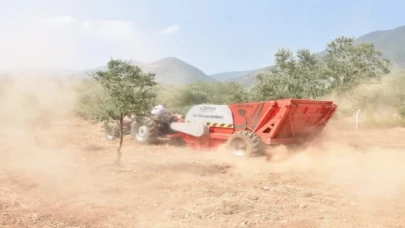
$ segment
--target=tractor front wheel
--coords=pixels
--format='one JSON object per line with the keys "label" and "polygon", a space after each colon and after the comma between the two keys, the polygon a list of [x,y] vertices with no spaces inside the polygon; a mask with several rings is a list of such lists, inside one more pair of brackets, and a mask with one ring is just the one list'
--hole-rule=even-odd
{"label": "tractor front wheel", "polygon": [[241,157],[249,157],[262,155],[264,151],[263,143],[260,137],[253,133],[253,132],[246,130],[242,131],[240,131],[235,133],[228,138],[226,146],[234,155]]}
{"label": "tractor front wheel", "polygon": [[158,135],[158,127],[156,123],[153,119],[149,118],[145,118],[142,122],[135,122],[132,127],[131,131],[133,139],[140,143],[147,144],[151,144],[157,141]]}
{"label": "tractor front wheel", "polygon": [[120,137],[120,130],[119,126],[116,125],[114,126],[107,127],[106,131],[105,132],[105,136],[107,140],[115,140],[115,139]]}

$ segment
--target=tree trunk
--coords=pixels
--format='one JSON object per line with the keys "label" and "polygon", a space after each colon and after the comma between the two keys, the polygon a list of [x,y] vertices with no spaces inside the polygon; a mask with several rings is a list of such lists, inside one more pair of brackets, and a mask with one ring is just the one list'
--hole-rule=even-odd
{"label": "tree trunk", "polygon": [[117,149],[117,157],[116,164],[119,165],[121,164],[121,159],[122,155],[121,150],[123,142],[123,115],[121,115],[120,118],[120,141],[119,145]]}

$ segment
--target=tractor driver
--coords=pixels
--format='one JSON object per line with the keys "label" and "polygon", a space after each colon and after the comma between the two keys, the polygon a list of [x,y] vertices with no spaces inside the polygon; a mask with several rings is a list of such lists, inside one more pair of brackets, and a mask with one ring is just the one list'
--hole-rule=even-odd
{"label": "tractor driver", "polygon": [[129,123],[133,121],[134,115],[132,115],[128,112],[127,112],[124,117],[123,120],[124,123]]}

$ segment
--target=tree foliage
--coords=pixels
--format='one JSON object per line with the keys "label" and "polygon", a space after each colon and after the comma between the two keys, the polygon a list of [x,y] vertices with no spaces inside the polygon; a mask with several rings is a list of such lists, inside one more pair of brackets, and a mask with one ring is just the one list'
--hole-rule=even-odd
{"label": "tree foliage", "polygon": [[301,49],[297,51],[296,56],[294,56],[292,51],[287,49],[280,49],[275,55],[275,65],[267,71],[261,72],[257,75],[257,80],[255,85],[252,90],[252,100],[259,100],[280,99],[292,97],[297,98],[315,98],[325,94],[325,85],[323,81],[322,68],[322,63],[318,57],[307,49]]}
{"label": "tree foliage", "polygon": [[284,49],[279,50],[275,55],[275,65],[270,69],[258,74],[256,83],[252,90],[252,97],[254,100],[277,99],[294,97],[295,98],[305,98],[316,99],[334,91],[339,94],[348,92],[355,87],[363,83],[378,82],[382,75],[389,73],[389,69],[390,61],[383,58],[381,52],[375,49],[373,45],[368,43],[355,44],[353,38],[339,37],[327,44],[325,52],[317,55],[312,53],[307,49],[299,49],[294,57],[292,50]]}
{"label": "tree foliage", "polygon": [[179,112],[184,114],[191,106],[198,104],[208,103],[213,104],[221,104],[238,103],[247,101],[247,93],[243,87],[239,84],[234,82],[225,83],[227,82],[197,82],[183,87],[168,86],[164,87],[159,91],[158,100],[167,104],[170,110],[175,112]]}
{"label": "tree foliage", "polygon": [[344,93],[349,91],[360,84],[365,83],[376,83],[380,82],[381,76],[390,72],[389,70],[390,62],[388,59],[384,59],[381,52],[375,49],[374,45],[371,43],[354,44],[354,38],[338,37],[327,45],[326,50],[326,54],[323,59],[325,65],[325,69],[323,73],[327,79],[330,86],[329,89],[333,90],[338,93]]}
{"label": "tree foliage", "polygon": [[116,120],[120,121],[121,131],[120,143],[117,149],[117,163],[119,163],[121,158],[121,150],[123,139],[123,118],[128,114],[133,114],[136,116],[142,116],[149,112],[154,104],[155,103],[156,93],[153,87],[157,84],[154,79],[155,75],[151,73],[143,73],[140,68],[132,65],[128,62],[120,60],[116,60],[112,59],[107,63],[108,69],[107,71],[98,71],[92,74],[92,77],[99,86],[96,90],[97,93],[91,93],[84,97],[84,102],[96,106],[93,110],[94,111],[91,116],[95,122],[107,122],[112,120]]}

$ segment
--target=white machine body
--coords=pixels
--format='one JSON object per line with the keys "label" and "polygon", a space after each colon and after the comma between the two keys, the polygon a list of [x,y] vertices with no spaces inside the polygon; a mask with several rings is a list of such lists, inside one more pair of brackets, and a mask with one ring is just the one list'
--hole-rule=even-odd
{"label": "white machine body", "polygon": [[207,123],[229,124],[233,124],[233,118],[232,113],[230,109],[227,105],[216,105],[203,104],[199,105],[196,105],[191,108],[186,115],[185,120],[187,122],[197,122],[206,124]]}

